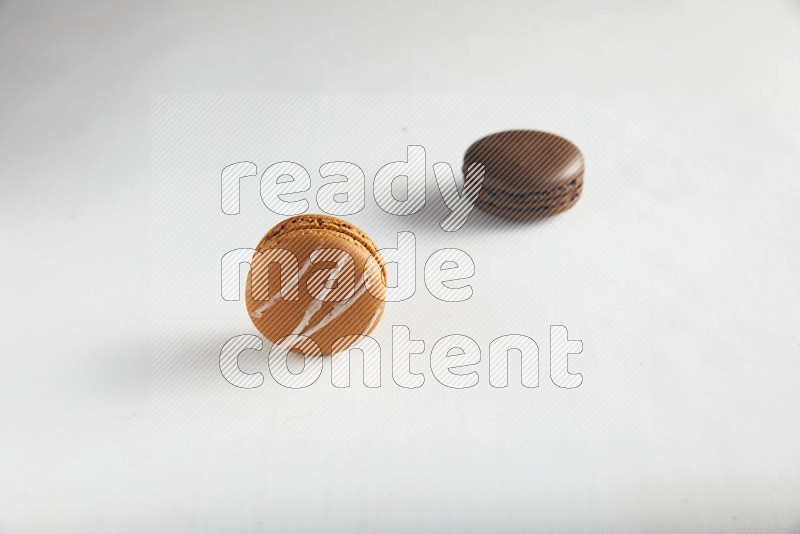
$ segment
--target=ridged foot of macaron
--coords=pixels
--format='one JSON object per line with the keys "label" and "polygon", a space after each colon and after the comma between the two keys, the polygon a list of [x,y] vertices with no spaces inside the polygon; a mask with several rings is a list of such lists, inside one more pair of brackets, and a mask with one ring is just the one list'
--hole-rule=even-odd
{"label": "ridged foot of macaron", "polygon": [[582,181],[573,183],[559,194],[550,196],[536,201],[528,202],[510,202],[502,197],[498,198],[490,194],[476,201],[476,207],[487,213],[501,217],[517,220],[532,220],[552,216],[565,211],[574,206],[580,198],[582,191]]}

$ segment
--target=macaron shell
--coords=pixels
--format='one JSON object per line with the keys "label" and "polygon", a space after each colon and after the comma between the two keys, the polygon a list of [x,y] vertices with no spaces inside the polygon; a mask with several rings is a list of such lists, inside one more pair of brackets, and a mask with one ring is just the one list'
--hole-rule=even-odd
{"label": "macaron shell", "polygon": [[[385,266],[378,255],[375,262],[367,262],[374,255],[361,240],[333,225],[315,224],[312,228],[301,221],[286,225],[278,232],[270,231],[259,245],[257,253],[265,253],[272,249],[281,249],[291,252],[297,259],[297,270],[286,274],[274,264],[267,268],[263,261],[258,269],[256,257],[247,278],[246,304],[248,312],[256,328],[273,343],[290,334],[304,335],[314,340],[324,354],[344,350],[353,344],[333,343],[344,336],[369,334],[379,322],[384,308],[385,289],[381,283],[371,285],[372,294],[363,281],[365,267],[372,270],[370,276],[385,280]],[[337,250],[349,254],[353,261],[351,269],[340,271],[332,288],[327,288],[326,281],[331,275],[330,269],[334,268]],[[293,300],[280,293],[286,290],[293,274],[298,275],[296,296]],[[300,343],[293,349],[305,352],[314,345]],[[322,249],[335,249],[326,253]],[[320,256],[312,258],[315,251]],[[323,217],[321,221],[332,222]]]}
{"label": "macaron shell", "polygon": [[484,187],[511,193],[526,193],[549,190],[567,184],[584,174],[584,160],[580,151],[573,143],[557,135],[546,132],[527,130],[512,130],[489,135],[473,143],[466,152],[464,159],[464,170],[474,163],[483,163],[485,170]]}
{"label": "macaron shell", "polygon": [[380,256],[378,248],[370,238],[356,226],[342,219],[327,215],[311,215],[301,215],[289,218],[274,226],[262,239],[257,247],[258,250],[268,247],[268,244],[271,239],[291,231],[309,229],[325,229],[348,236],[361,244],[373,255]]}

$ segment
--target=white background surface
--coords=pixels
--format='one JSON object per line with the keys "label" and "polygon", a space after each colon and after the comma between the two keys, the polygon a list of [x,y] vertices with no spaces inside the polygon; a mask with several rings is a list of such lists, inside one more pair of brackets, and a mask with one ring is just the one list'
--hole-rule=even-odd
{"label": "white background surface", "polygon": [[[309,4],[303,3],[130,5],[0,3],[0,193],[3,245],[3,356],[0,363],[0,532],[77,531],[443,530],[646,531],[797,531],[800,526],[800,478],[797,376],[800,255],[797,251],[800,151],[800,6],[791,2],[648,3],[543,3]],[[649,103],[649,262],[634,271],[650,279],[649,341],[636,350],[599,350],[602,333],[589,328],[574,334],[586,345],[580,361],[585,380],[609,373],[622,360],[642,362],[641,380],[619,391],[610,388],[578,410],[588,382],[555,402],[552,383],[533,391],[514,390],[477,413],[470,398],[426,382],[420,393],[440,399],[433,405],[384,386],[372,404],[346,418],[337,408],[353,404],[353,397],[321,387],[326,411],[341,419],[282,420],[295,401],[291,390],[274,407],[277,430],[260,430],[247,437],[160,431],[151,408],[150,140],[150,96],[176,93],[202,94],[395,93],[559,95],[567,94],[642,95]],[[592,206],[588,196],[557,223],[578,224]],[[439,159],[458,165],[460,143],[447,139]],[[539,401],[548,411],[532,411],[527,427],[516,403]],[[363,414],[395,421],[373,436]],[[387,143],[393,155],[372,155],[377,163],[391,161],[404,137]],[[537,342],[552,317],[533,324]],[[247,153],[263,169],[270,156]],[[608,410],[625,399],[641,405]]]}
{"label": "white background surface", "polygon": [[[398,439],[435,440],[444,439],[477,440],[479,449],[516,444],[533,447],[528,438],[555,440],[552,462],[559,464],[575,463],[561,441],[605,443],[624,448],[638,445],[618,430],[647,433],[651,363],[639,353],[648,350],[651,322],[651,212],[647,171],[648,112],[644,98],[618,97],[455,96],[200,97],[156,97],[153,112],[152,262],[151,286],[153,421],[156,432],[172,437],[258,437],[272,440],[296,437],[308,440]],[[312,214],[321,212],[316,194],[323,181],[317,169],[328,160],[356,161],[367,177],[365,208],[347,217],[369,234],[381,248],[397,248],[399,231],[415,234],[416,261],[405,256],[416,271],[414,295],[387,305],[382,322],[373,335],[383,349],[383,380],[381,392],[359,387],[345,392],[332,387],[328,360],[319,383],[305,391],[286,391],[272,379],[257,391],[243,392],[222,379],[219,353],[226,340],[241,334],[259,334],[248,320],[243,302],[225,302],[220,295],[220,259],[230,250],[255,247],[267,230],[285,218],[267,209],[260,198],[259,176],[240,179],[240,214],[226,216],[220,209],[220,169],[246,156],[264,169],[273,162],[291,159],[311,172],[311,191],[286,198],[307,199]],[[448,212],[431,171],[424,209],[407,217],[382,212],[373,196],[373,180],[379,168],[395,159],[405,159],[408,143],[426,147],[426,168],[447,160],[459,176],[464,149],[485,132],[525,123],[566,135],[582,147],[593,179],[580,206],[565,216],[527,224],[509,223],[476,211],[458,232],[444,232],[439,224]],[[525,390],[520,383],[518,360],[512,357],[509,391],[489,387],[489,343],[509,333],[535,338],[542,352],[540,390]],[[455,391],[442,386],[432,374],[429,353],[438,340],[452,334],[467,335],[482,347],[483,359],[473,370],[483,377],[472,391]],[[427,289],[423,267],[435,250],[462,249],[473,261],[476,274],[468,280],[473,296],[464,302],[442,302]],[[585,340],[587,353],[572,360],[571,371],[585,370],[588,384],[580,390],[564,391],[549,379],[550,324],[570,327],[573,339]],[[409,327],[412,338],[425,341],[426,355],[413,357],[411,371],[428,375],[420,390],[404,390],[392,376],[392,324]],[[240,365],[248,372],[267,371],[268,344],[262,354],[244,354]],[[571,487],[577,480],[569,475],[551,481]],[[359,363],[353,384],[363,382]],[[395,446],[386,446],[382,454],[396,455]],[[580,467],[590,468],[593,461],[585,459]]]}

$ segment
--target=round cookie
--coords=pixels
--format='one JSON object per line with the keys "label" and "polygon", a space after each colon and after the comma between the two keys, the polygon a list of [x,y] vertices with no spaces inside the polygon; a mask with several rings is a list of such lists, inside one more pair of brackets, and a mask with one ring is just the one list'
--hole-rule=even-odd
{"label": "round cookie", "polygon": [[555,214],[571,208],[580,197],[583,185],[584,159],[579,149],[568,140],[550,133],[530,130],[513,130],[492,134],[477,141],[465,152],[463,172],[469,180],[469,169],[474,164],[481,163],[485,168],[484,182],[476,200],[476,207],[492,214],[511,219],[528,220]]}
{"label": "round cookie", "polygon": [[386,274],[385,266],[375,243],[359,229],[346,221],[326,215],[301,215],[283,221],[267,232],[256,248],[247,278],[245,299],[248,312],[255,326],[266,338],[275,343],[292,334],[310,338],[314,343],[299,337],[285,340],[286,349],[316,354],[315,342],[323,354],[342,352],[357,342],[357,335],[368,335],[380,320],[384,309]]}

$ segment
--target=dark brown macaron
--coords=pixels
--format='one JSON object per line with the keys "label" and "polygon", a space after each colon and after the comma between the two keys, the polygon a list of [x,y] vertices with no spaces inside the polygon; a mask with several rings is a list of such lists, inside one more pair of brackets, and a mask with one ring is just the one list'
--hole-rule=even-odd
{"label": "dark brown macaron", "polygon": [[572,207],[579,198],[583,187],[584,160],[580,150],[568,140],[550,133],[530,130],[513,130],[492,134],[479,140],[469,147],[464,157],[463,171],[467,181],[473,176],[469,169],[475,164],[482,164],[485,170],[484,181],[476,201],[476,207],[498,216],[519,220],[530,220],[556,214]]}

